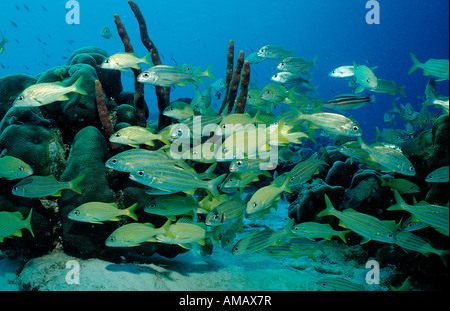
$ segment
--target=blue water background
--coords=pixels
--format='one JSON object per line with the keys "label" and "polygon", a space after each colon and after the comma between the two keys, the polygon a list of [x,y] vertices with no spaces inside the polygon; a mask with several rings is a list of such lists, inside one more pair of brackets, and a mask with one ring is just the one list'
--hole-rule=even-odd
{"label": "blue water background", "polygon": [[[392,107],[392,101],[397,98],[398,105],[410,102],[418,112],[421,108],[425,87],[428,80],[420,69],[408,76],[407,72],[412,64],[409,53],[413,52],[422,63],[431,58],[449,58],[449,0],[380,1],[380,25],[370,25],[366,23],[366,0],[317,0],[311,1],[289,0],[268,1],[208,0],[154,0],[150,1],[136,0],[146,19],[150,37],[158,48],[164,64],[184,63],[205,68],[212,63],[212,72],[217,78],[225,76],[226,56],[229,39],[235,40],[235,61],[240,50],[247,55],[265,45],[270,44],[282,45],[287,49],[295,48],[295,55],[311,59],[318,54],[318,70],[313,71],[313,85],[318,87],[319,98],[327,99],[338,94],[351,92],[346,81],[328,77],[328,73],[336,67],[355,63],[379,67],[374,71],[379,78],[395,81],[398,86],[406,85],[407,98],[385,94],[375,94],[376,103],[344,114],[352,116],[360,123],[365,141],[372,141],[374,126],[384,127],[383,113]],[[0,55],[0,76],[15,73],[38,74],[52,67],[66,64],[66,58],[77,49],[89,45],[98,46],[111,54],[124,50],[114,23],[114,14],[118,14],[126,28],[134,48],[139,55],[144,56],[147,52],[140,41],[137,22],[126,0],[96,1],[80,0],[80,25],[70,25],[66,23],[66,1],[62,0],[29,1],[1,1],[0,20],[0,29],[10,42],[5,45],[6,52]],[[267,60],[259,64],[252,65],[251,82],[260,88],[264,87],[276,71],[277,61]],[[190,85],[173,89],[172,99],[194,96]],[[156,100],[152,86],[146,86],[146,98],[152,114],[156,115]],[[105,24],[113,30],[114,38],[107,41],[99,34]],[[123,75],[124,90],[133,91],[133,78]],[[448,81],[438,82],[438,92],[443,95],[448,96]],[[402,122],[398,122],[396,128],[404,128]],[[214,100],[216,108],[222,100]]]}

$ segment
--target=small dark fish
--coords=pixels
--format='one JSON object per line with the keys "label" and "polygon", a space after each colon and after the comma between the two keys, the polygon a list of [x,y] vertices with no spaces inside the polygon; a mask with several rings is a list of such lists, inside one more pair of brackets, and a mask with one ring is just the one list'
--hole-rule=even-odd
{"label": "small dark fish", "polygon": [[14,21],[10,20],[10,23],[13,27],[18,28],[18,26]]}
{"label": "small dark fish", "polygon": [[47,8],[43,5],[41,5],[41,8],[46,12],[47,12]]}
{"label": "small dark fish", "polygon": [[72,45],[75,41],[76,40],[68,40],[69,45]]}
{"label": "small dark fish", "polygon": [[15,4],[15,8],[20,11],[20,7],[16,5]]}
{"label": "small dark fish", "polygon": [[29,7],[25,4],[23,4],[23,7],[28,11],[30,11]]}
{"label": "small dark fish", "polygon": [[106,26],[104,26],[101,30],[101,34],[103,38],[107,39],[111,39],[113,36],[111,30]]}

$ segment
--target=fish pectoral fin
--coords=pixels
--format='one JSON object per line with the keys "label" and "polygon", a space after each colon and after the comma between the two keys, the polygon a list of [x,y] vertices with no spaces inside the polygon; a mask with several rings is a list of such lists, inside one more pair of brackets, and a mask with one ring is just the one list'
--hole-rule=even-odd
{"label": "fish pectoral fin", "polygon": [[179,246],[185,249],[189,249],[192,247],[190,245],[186,243],[181,243],[183,244],[178,244]]}
{"label": "fish pectoral fin", "polygon": [[59,101],[64,101],[69,100],[69,97],[67,95],[63,95],[59,97],[58,100]]}
{"label": "fish pectoral fin", "polygon": [[23,231],[19,230],[17,231],[12,235],[18,237],[22,237],[22,232]]}

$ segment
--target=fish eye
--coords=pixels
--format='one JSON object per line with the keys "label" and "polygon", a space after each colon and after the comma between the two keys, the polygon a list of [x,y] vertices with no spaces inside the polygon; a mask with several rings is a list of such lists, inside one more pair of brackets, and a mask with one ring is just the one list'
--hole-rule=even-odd
{"label": "fish eye", "polygon": [[360,129],[356,126],[354,126],[353,129],[354,131],[358,131]]}
{"label": "fish eye", "polygon": [[224,154],[229,152],[229,148],[224,148],[223,151]]}
{"label": "fish eye", "polygon": [[276,79],[278,75],[276,74],[274,76]]}
{"label": "fish eye", "polygon": [[231,178],[227,181],[232,182],[234,180]]}
{"label": "fish eye", "polygon": [[222,127],[224,129],[226,129],[227,125],[225,124],[223,124]]}
{"label": "fish eye", "polygon": [[368,77],[366,80],[367,83],[370,83],[370,79]]}
{"label": "fish eye", "polygon": [[148,73],[144,73],[143,72],[142,77],[147,78],[149,77],[149,74]]}
{"label": "fish eye", "polygon": [[137,174],[140,176],[144,176],[144,171],[140,170],[142,171],[137,171]]}
{"label": "fish eye", "polygon": [[111,162],[113,163],[111,164],[117,164],[118,163],[117,159],[113,159]]}
{"label": "fish eye", "polygon": [[24,96],[22,95],[18,97],[17,100],[22,101],[20,100],[24,100]]}
{"label": "fish eye", "polygon": [[220,215],[218,214],[214,214],[213,219],[215,220],[219,220],[220,219]]}
{"label": "fish eye", "polygon": [[283,62],[279,64],[282,66],[284,66],[286,64]]}
{"label": "fish eye", "polygon": [[260,49],[260,51],[262,54],[265,50],[266,49]]}
{"label": "fish eye", "polygon": [[322,282],[321,284],[323,287],[327,286],[327,283],[326,282]]}
{"label": "fish eye", "polygon": [[235,163],[239,166],[243,165],[242,164],[242,161],[240,160],[239,160]]}
{"label": "fish eye", "polygon": [[107,59],[103,62],[107,64],[111,62],[109,61],[111,60]]}
{"label": "fish eye", "polygon": [[292,177],[291,176],[290,181],[294,181],[294,179],[296,178]]}
{"label": "fish eye", "polygon": [[109,241],[111,242],[115,242],[116,238],[114,236],[110,236],[112,237],[109,237]]}
{"label": "fish eye", "polygon": [[270,91],[268,90],[264,93],[269,94],[270,94]]}
{"label": "fish eye", "polygon": [[391,234],[390,232],[388,235],[389,238],[392,238],[393,236],[392,232]]}
{"label": "fish eye", "polygon": [[252,205],[254,207],[256,207],[258,205],[255,201]]}
{"label": "fish eye", "polygon": [[14,191],[18,191],[18,187],[17,186],[13,188]]}
{"label": "fish eye", "polygon": [[251,99],[251,95],[248,95],[247,98],[250,99]]}
{"label": "fish eye", "polygon": [[18,169],[20,171],[24,171],[24,168],[21,166],[19,166]]}
{"label": "fish eye", "polygon": [[412,166],[410,167],[409,168],[410,171],[414,171],[414,167]]}
{"label": "fish eye", "polygon": [[80,212],[78,210],[74,210],[76,211],[73,211],[73,214],[76,216],[80,215]]}
{"label": "fish eye", "polygon": [[115,133],[114,136],[116,137],[120,137],[121,136],[120,133]]}
{"label": "fish eye", "polygon": [[151,208],[155,208],[156,206],[156,204],[154,203],[150,203],[149,206]]}
{"label": "fish eye", "polygon": [[237,251],[240,249],[237,247],[238,246],[234,247],[234,249],[232,250]]}

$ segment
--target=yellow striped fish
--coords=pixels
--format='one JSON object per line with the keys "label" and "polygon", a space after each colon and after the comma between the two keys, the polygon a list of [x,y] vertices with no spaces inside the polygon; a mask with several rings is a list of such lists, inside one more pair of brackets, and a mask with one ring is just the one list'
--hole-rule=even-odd
{"label": "yellow striped fish", "polygon": [[212,79],[216,78],[210,73],[211,65],[205,71],[200,73],[197,69],[186,65],[180,66],[156,65],[141,73],[137,78],[138,82],[148,84],[156,85],[165,87],[169,87],[173,85],[185,86],[187,82],[193,82],[202,83],[200,79],[202,77],[208,77]]}
{"label": "yellow striped fish", "polygon": [[246,208],[246,204],[239,199],[240,192],[234,198],[228,201],[222,203],[214,208],[211,212],[207,214],[205,224],[211,226],[218,226],[232,222],[236,219],[243,217]]}
{"label": "yellow striped fish", "polygon": [[145,57],[139,58],[137,54],[133,53],[120,52],[110,56],[101,64],[101,68],[108,69],[113,69],[118,70],[125,71],[129,68],[140,69],[138,63],[143,63],[153,65],[151,58],[152,52],[148,53]]}
{"label": "yellow striped fish", "polygon": [[341,212],[335,209],[332,204],[327,195],[325,194],[326,209],[322,211],[318,214],[318,218],[323,216],[332,215],[336,217],[340,220],[340,226],[347,228],[362,236],[363,237],[362,244],[372,240],[395,244],[395,233],[396,229],[393,224],[385,221],[381,221],[373,216],[357,212],[350,208]]}
{"label": "yellow striped fish", "polygon": [[312,178],[312,176],[319,173],[319,168],[321,165],[328,164],[322,160],[316,159],[313,154],[311,157],[304,161],[297,164],[291,169],[290,174],[290,186],[297,185],[305,182]]}
{"label": "yellow striped fish", "polygon": [[356,84],[357,82],[360,86],[356,88],[355,92],[357,93],[362,89],[376,89],[378,86],[378,80],[371,68],[367,66],[363,65],[356,65],[356,63],[353,63],[354,69],[354,75],[356,79]]}
{"label": "yellow striped fish", "polygon": [[39,107],[45,105],[50,104],[56,101],[65,101],[70,99],[65,95],[68,93],[75,92],[83,95],[87,95],[86,91],[80,88],[82,77],[80,76],[73,85],[66,87],[61,82],[49,83],[40,83],[32,85],[26,88],[16,99],[13,104],[13,106],[18,107]]}
{"label": "yellow striped fish", "polygon": [[374,162],[384,167],[385,171],[396,172],[405,175],[410,176],[414,176],[416,172],[414,167],[407,157],[403,154],[400,148],[394,148],[390,145],[376,144],[369,146],[364,143],[361,137],[357,137],[358,141],[362,149],[366,151],[369,155],[369,160]]}
{"label": "yellow striped fish", "polygon": [[433,171],[426,176],[425,180],[426,182],[435,183],[444,183],[449,182],[449,166],[443,166]]}
{"label": "yellow striped fish", "polygon": [[251,231],[240,239],[234,246],[232,250],[232,255],[241,255],[259,252],[270,246],[279,244],[283,241],[285,241],[295,237],[291,230],[294,223],[294,219],[291,219],[282,231],[276,232],[269,228],[263,230],[255,229]]}
{"label": "yellow striped fish", "polygon": [[156,240],[159,242],[169,244],[177,244],[184,248],[189,249],[191,243],[197,243],[201,245],[205,245],[205,239],[207,238],[206,229],[206,225],[203,223],[199,223],[187,218],[182,218],[173,224],[167,223],[163,227],[163,232],[156,235]]}
{"label": "yellow striped fish", "polygon": [[343,242],[346,243],[345,234],[351,231],[349,230],[337,231],[332,228],[330,224],[325,224],[313,222],[304,222],[293,226],[292,233],[294,233],[300,237],[304,237],[310,239],[320,238],[321,239],[331,240],[332,236],[337,236],[342,239]]}
{"label": "yellow striped fish", "polygon": [[136,203],[126,209],[118,209],[117,203],[90,202],[82,204],[73,210],[68,214],[68,218],[75,221],[92,223],[99,224],[103,224],[103,221],[118,221],[120,220],[119,216],[127,216],[137,221],[137,217],[135,213],[135,209],[137,208],[138,204]]}
{"label": "yellow striped fish", "polygon": [[144,211],[148,213],[153,214],[164,216],[173,221],[175,221],[177,215],[187,215],[194,216],[194,210],[198,210],[196,209],[199,208],[199,204],[191,197],[182,196],[174,195],[167,195],[163,196],[160,196],[153,199],[144,207]]}
{"label": "yellow striped fish", "polygon": [[304,238],[291,238],[288,242],[278,245],[270,246],[260,251],[260,253],[271,257],[278,258],[282,258],[287,257],[297,259],[301,256],[307,256],[315,262],[318,262],[314,254],[321,246],[321,241],[317,242],[312,241]]}
{"label": "yellow striped fish", "polygon": [[259,179],[258,180],[259,173],[253,172],[248,172],[238,173],[232,172],[234,173],[230,173],[225,179],[224,182],[221,187],[221,190],[228,193],[228,192],[232,192],[237,189],[246,187],[248,184],[254,181],[258,181]]}
{"label": "yellow striped fish", "polygon": [[147,129],[143,127],[139,126],[130,126],[121,129],[116,132],[109,138],[110,142],[127,145],[138,148],[140,144],[146,144],[144,145],[154,146],[154,140],[159,140],[164,141],[163,135],[159,134],[154,134]]}
{"label": "yellow striped fish", "polygon": [[318,56],[315,56],[312,61],[309,61],[302,57],[288,57],[282,60],[277,66],[277,70],[281,71],[294,72],[304,72],[309,70],[309,67],[313,67],[317,69],[317,62]]}
{"label": "yellow striped fish", "polygon": [[326,113],[322,112],[310,114],[304,114],[299,111],[294,105],[290,105],[291,109],[296,112],[296,116],[288,122],[292,124],[302,120],[309,121],[314,125],[318,127],[331,134],[353,137],[361,136],[362,132],[359,126],[354,122],[350,119],[341,114],[331,113]]}
{"label": "yellow striped fish", "polygon": [[435,248],[427,242],[422,238],[410,232],[398,231],[396,234],[396,244],[406,250],[411,250],[419,252],[428,257],[431,252],[441,257],[441,258],[446,266],[445,256],[446,257],[450,251],[446,250],[440,250]]}
{"label": "yellow striped fish", "polygon": [[194,171],[185,169],[178,166],[162,164],[157,167],[153,167],[150,169],[145,169],[133,172],[129,175],[131,179],[147,186],[159,189],[174,191],[183,191],[192,194],[198,188],[203,188],[209,191],[214,197],[219,195],[217,187],[223,180],[226,176],[226,173],[212,180],[205,181],[200,179]]}
{"label": "yellow striped fish", "polygon": [[0,158],[0,178],[4,178],[8,180],[19,179],[24,178],[33,174],[33,170],[30,166],[20,159],[12,156],[4,156]]}
{"label": "yellow striped fish", "polygon": [[364,286],[362,284],[358,284],[350,281],[344,278],[341,278],[335,277],[333,278],[324,278],[319,280],[316,284],[318,284],[320,288],[329,291],[364,291],[366,290]]}
{"label": "yellow striped fish", "polygon": [[247,204],[246,213],[249,214],[253,214],[269,208],[272,206],[276,206],[277,202],[280,198],[281,193],[285,191],[291,193],[289,186],[290,179],[288,175],[283,184],[280,186],[274,183],[270,185],[262,187],[255,192],[250,199]]}
{"label": "yellow striped fish", "polygon": [[20,237],[22,236],[22,229],[27,229],[31,234],[34,238],[34,234],[31,227],[31,222],[30,224],[32,213],[32,208],[27,218],[23,220],[23,215],[19,212],[14,212],[0,211],[0,242],[3,242],[4,238],[15,236]]}
{"label": "yellow striped fish", "polygon": [[111,234],[105,241],[105,245],[109,247],[133,247],[138,246],[145,242],[156,242],[155,236],[163,231],[162,227],[160,228],[156,228],[150,223],[131,223],[120,227],[113,232]]}
{"label": "yellow striped fish", "polygon": [[58,182],[54,176],[35,176],[33,175],[22,180],[13,187],[12,192],[15,195],[23,197],[32,198],[42,198],[48,196],[60,196],[62,190],[69,189],[81,195],[81,190],[78,185],[83,179],[86,175],[82,175],[68,182]]}
{"label": "yellow striped fish", "polygon": [[410,74],[419,68],[423,70],[423,74],[426,76],[432,76],[437,78],[436,82],[437,81],[443,81],[449,79],[449,59],[429,59],[424,63],[420,63],[420,62],[413,53],[410,53],[410,56],[413,63],[412,67],[409,69],[408,74]]}
{"label": "yellow striped fish", "polygon": [[204,136],[204,132],[208,134],[215,131],[218,123],[222,120],[223,116],[194,116],[183,121],[179,123],[172,125],[170,128],[169,136],[171,141],[174,141],[180,139],[184,139],[190,142],[190,139],[201,138]]}
{"label": "yellow striped fish", "polygon": [[191,104],[181,101],[175,101],[170,104],[167,108],[165,108],[162,114],[164,115],[178,120],[178,121],[187,119],[188,118],[193,117],[195,114],[193,106]]}
{"label": "yellow striped fish", "polygon": [[405,92],[405,85],[401,87],[398,87],[395,83],[395,82],[390,80],[378,79],[377,82],[377,88],[369,90],[378,93],[387,93],[391,95],[395,95],[397,91],[398,92],[404,97],[406,98],[407,96]]}
{"label": "yellow striped fish", "polygon": [[394,195],[396,200],[396,204],[389,207],[387,210],[404,210],[414,215],[413,221],[420,221],[428,224],[434,228],[439,232],[444,235],[449,236],[449,207],[432,204],[422,201],[413,205],[407,204],[400,195],[397,190],[393,189]]}
{"label": "yellow striped fish", "polygon": [[112,157],[106,161],[105,166],[108,168],[123,172],[131,172],[150,167],[159,165],[160,163],[169,164],[176,164],[187,168],[188,166],[184,162],[170,158],[166,153],[160,150],[155,151],[151,150],[141,149],[129,149],[118,154]]}

